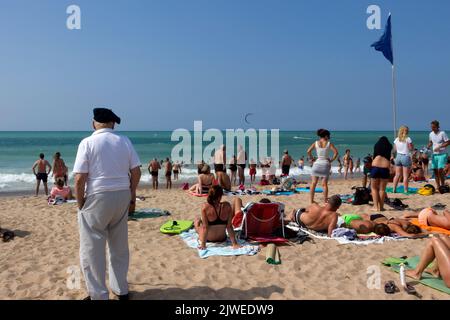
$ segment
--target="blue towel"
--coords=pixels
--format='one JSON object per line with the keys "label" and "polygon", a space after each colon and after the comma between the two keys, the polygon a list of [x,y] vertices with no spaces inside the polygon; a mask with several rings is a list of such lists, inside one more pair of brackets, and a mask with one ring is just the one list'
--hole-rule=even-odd
{"label": "blue towel", "polygon": [[197,232],[193,229],[190,230],[182,233],[181,232],[180,236],[188,246],[197,250],[200,258],[206,258],[212,256],[227,256],[250,255],[256,255],[259,251],[259,247],[251,245],[243,240],[239,239],[237,241],[242,247],[238,249],[233,249],[231,242],[228,238],[224,243],[213,243],[207,242],[207,250],[202,250],[198,249],[199,241]]}
{"label": "blue towel", "polygon": [[[296,188],[295,190],[298,192],[310,192],[310,189],[308,188]],[[324,190],[320,188],[316,188],[315,191],[317,193],[322,193],[323,191]]]}
{"label": "blue towel", "polygon": [[280,191],[276,192],[269,190],[263,190],[261,193],[268,195],[283,196],[288,196],[296,194],[294,193],[296,192],[290,191]]}

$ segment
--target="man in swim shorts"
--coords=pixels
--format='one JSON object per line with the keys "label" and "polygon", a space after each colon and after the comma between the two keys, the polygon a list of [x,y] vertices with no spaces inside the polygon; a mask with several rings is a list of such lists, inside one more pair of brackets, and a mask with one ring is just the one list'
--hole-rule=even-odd
{"label": "man in swim shorts", "polygon": [[429,138],[428,149],[432,146],[432,150],[431,169],[434,171],[437,188],[438,190],[441,185],[445,185],[445,180],[446,178],[444,172],[447,162],[447,155],[446,148],[450,145],[450,141],[445,131],[440,130],[440,126],[439,121],[431,121],[431,128],[432,132],[429,134]]}
{"label": "man in swim shorts", "polygon": [[172,179],[171,181],[172,171],[172,164],[169,158],[166,158],[165,165],[165,169],[166,185],[166,189],[171,189],[172,185]]}
{"label": "man in swim shorts", "polygon": [[337,194],[328,199],[328,201],[324,207],[322,207],[316,203],[314,203],[304,209],[294,210],[287,218],[288,221],[296,222],[299,226],[319,232],[327,232],[328,236],[331,237],[332,231],[341,226],[344,221],[338,215],[336,211],[338,210],[342,203],[341,199]]}
{"label": "man in swim shorts", "polygon": [[[45,157],[43,153],[41,153],[38,160],[33,164],[32,170],[34,174],[36,177],[36,190],[35,195],[38,196],[40,185],[40,181],[42,180],[44,187],[46,196],[47,194],[48,196],[48,189],[47,182],[48,176],[50,173],[52,169],[52,167],[48,161],[43,158]],[[36,174],[36,167],[38,168],[38,172]],[[48,167],[48,171],[47,173],[47,169]]]}
{"label": "man in swim shorts", "polygon": [[149,164],[148,169],[149,172],[152,178],[152,188],[155,190],[159,189],[158,188],[158,172],[161,168],[160,161],[159,163],[155,157]]}
{"label": "man in swim shorts", "polygon": [[282,164],[282,175],[287,176],[289,176],[290,167],[294,161],[290,155],[288,154],[288,150],[284,150],[284,154],[283,156],[281,166]]}
{"label": "man in swim shorts", "polygon": [[214,168],[216,175],[216,179],[218,179],[218,172],[225,172],[226,156],[226,149],[225,145],[221,145],[219,149],[217,150],[216,151],[214,155]]}

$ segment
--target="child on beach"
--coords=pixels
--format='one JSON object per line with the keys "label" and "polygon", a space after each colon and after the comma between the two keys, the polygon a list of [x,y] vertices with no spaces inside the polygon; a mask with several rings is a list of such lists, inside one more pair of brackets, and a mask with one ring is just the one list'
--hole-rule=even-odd
{"label": "child on beach", "polygon": [[256,162],[252,159],[250,161],[250,168],[249,172],[251,184],[255,183],[256,177],[256,170],[257,166]]}

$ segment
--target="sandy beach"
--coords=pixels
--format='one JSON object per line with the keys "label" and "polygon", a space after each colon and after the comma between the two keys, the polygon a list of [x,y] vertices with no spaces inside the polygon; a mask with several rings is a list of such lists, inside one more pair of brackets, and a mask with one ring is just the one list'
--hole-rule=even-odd
{"label": "sandy beach", "polygon": [[[160,217],[129,222],[129,242],[131,257],[129,273],[130,293],[131,299],[353,299],[418,299],[402,291],[393,295],[386,294],[383,289],[384,282],[394,279],[399,285],[399,276],[380,264],[381,260],[389,256],[412,256],[420,254],[426,241],[422,239],[390,242],[365,246],[339,245],[335,240],[316,240],[312,243],[284,245],[280,247],[282,264],[277,266],[266,264],[264,247],[256,256],[220,257],[199,258],[196,250],[187,247],[179,236],[168,236],[159,232],[159,228],[169,217]],[[81,299],[86,296],[83,278],[78,289],[67,285],[71,270],[79,271],[79,241],[76,203],[49,207],[44,196],[0,196],[0,224],[2,228],[14,230],[18,237],[7,243],[0,242],[0,259],[2,267],[0,271],[0,299]],[[137,208],[160,208],[172,212],[170,219],[193,219],[199,212],[200,205],[206,200],[190,196],[180,189],[151,191],[147,186],[139,190],[138,195],[146,196],[146,201],[137,201]],[[440,202],[450,206],[450,196],[437,194],[427,197],[419,195],[410,196],[399,194],[399,198],[411,208],[420,208]],[[308,194],[299,194],[289,197],[269,197],[285,203],[287,212],[308,204]],[[367,268],[371,266],[380,266],[382,287],[378,289],[367,289]],[[359,181],[332,180],[330,186],[330,194],[350,193],[352,185],[360,185]],[[416,288],[424,299],[450,299],[449,295],[418,284]],[[363,213],[369,211],[370,206],[355,206],[344,204],[338,212],[345,213]],[[259,200],[262,196],[243,196],[243,202]],[[387,211],[386,216],[401,216],[401,211]],[[231,196],[223,199],[231,202]],[[322,201],[320,193],[317,199]]]}

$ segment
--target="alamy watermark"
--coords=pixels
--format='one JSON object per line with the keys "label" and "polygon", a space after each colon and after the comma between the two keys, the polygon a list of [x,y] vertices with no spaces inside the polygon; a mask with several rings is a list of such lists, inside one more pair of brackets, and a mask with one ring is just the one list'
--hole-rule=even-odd
{"label": "alamy watermark", "polygon": [[[172,149],[171,155],[172,161],[188,164],[197,164],[203,161],[206,163],[214,163],[213,159],[216,151],[223,150],[226,152],[226,162],[230,163],[232,156],[237,153],[233,151],[244,152],[247,156],[244,158],[238,157],[237,164],[246,164],[245,159],[252,161],[264,160],[268,158],[274,163],[278,165],[279,161],[279,129],[270,129],[270,138],[268,129],[227,129],[223,131],[218,129],[211,129],[203,130],[203,121],[194,121],[194,131],[192,132],[186,129],[177,129],[172,132],[171,141],[179,143]],[[203,142],[210,142],[207,146],[203,146]],[[220,160],[215,162],[223,164]]]}
{"label": "alamy watermark", "polygon": [[66,12],[66,13],[70,15],[67,17],[66,23],[67,29],[72,30],[80,30],[81,28],[81,10],[79,6],[77,5],[71,5],[67,7]]}

